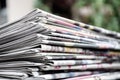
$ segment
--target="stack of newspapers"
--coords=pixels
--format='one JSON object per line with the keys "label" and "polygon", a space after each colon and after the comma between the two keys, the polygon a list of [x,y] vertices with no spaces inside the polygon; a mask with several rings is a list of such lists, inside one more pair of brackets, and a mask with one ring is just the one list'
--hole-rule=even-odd
{"label": "stack of newspapers", "polygon": [[120,33],[89,25],[79,22],[71,20],[51,14],[47,12],[37,9],[31,12],[22,18],[14,22],[10,23],[0,26],[0,80],[119,80],[120,78]]}

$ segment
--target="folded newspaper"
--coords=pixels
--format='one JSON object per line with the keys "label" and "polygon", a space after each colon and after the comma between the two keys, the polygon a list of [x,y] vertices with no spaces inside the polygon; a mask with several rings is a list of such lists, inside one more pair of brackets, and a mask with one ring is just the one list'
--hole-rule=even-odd
{"label": "folded newspaper", "polygon": [[39,9],[36,9],[31,12],[22,18],[14,22],[5,24],[0,26],[0,80],[116,80],[120,79],[120,33],[119,33],[94,26],[86,24],[54,15],[50,13],[43,11]]}

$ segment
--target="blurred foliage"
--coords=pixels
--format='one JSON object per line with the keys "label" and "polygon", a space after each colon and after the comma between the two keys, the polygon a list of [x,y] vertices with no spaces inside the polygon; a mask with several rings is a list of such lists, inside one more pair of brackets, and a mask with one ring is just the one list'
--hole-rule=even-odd
{"label": "blurred foliage", "polygon": [[[93,13],[88,16],[90,17],[83,17],[86,18],[85,20],[87,20],[87,22],[83,20],[83,21],[81,20],[79,20],[88,24],[90,24],[96,26],[102,27],[110,30],[120,32],[120,0],[77,0],[77,1],[74,7],[78,9],[79,12],[79,8],[80,9],[87,6],[87,7],[91,7],[88,9],[91,9],[92,12]],[[47,6],[43,4],[41,0],[36,0],[35,7],[45,10],[49,12],[50,12],[49,6],[48,8]],[[80,19],[82,19],[81,16]]]}
{"label": "blurred foliage", "polygon": [[39,8],[48,12],[51,12],[48,6],[44,5],[42,1],[43,0],[35,0],[35,6],[34,4],[35,8]]}

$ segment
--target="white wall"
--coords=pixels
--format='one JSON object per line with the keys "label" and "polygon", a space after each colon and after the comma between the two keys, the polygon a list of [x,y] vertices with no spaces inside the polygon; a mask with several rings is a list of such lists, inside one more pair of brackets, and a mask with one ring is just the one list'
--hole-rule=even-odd
{"label": "white wall", "polygon": [[34,0],[6,0],[7,2],[7,8],[8,18],[8,22],[10,22],[18,19],[30,12],[32,9],[33,11]]}

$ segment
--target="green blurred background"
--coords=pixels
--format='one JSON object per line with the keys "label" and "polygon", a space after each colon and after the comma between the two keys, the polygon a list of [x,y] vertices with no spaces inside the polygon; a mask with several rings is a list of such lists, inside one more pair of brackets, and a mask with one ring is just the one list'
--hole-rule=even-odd
{"label": "green blurred background", "polygon": [[[87,24],[90,24],[96,26],[101,27],[114,31],[120,32],[120,0],[76,0],[75,4],[73,5],[72,6],[72,16],[71,20],[72,19],[83,22]],[[35,2],[35,7],[38,8],[39,8],[52,13],[50,9],[51,6],[48,6],[50,5],[48,4],[52,2],[49,2],[51,0],[46,1],[48,0],[37,0]],[[46,3],[43,2],[45,1]],[[59,15],[58,13],[57,15]]]}

